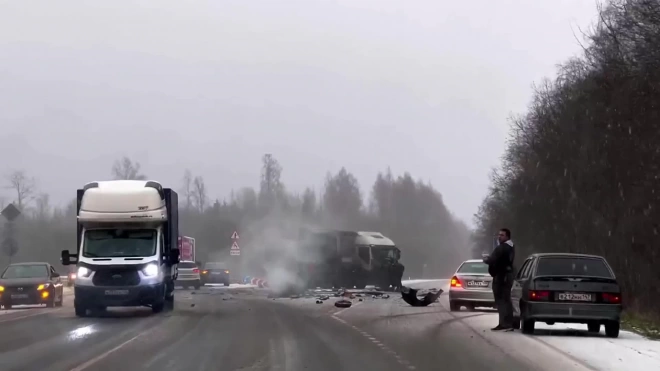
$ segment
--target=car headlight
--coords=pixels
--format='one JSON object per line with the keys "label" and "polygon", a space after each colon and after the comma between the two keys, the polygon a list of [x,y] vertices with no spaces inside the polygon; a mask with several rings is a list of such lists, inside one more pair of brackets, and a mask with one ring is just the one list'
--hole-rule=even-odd
{"label": "car headlight", "polygon": [[88,277],[92,272],[91,270],[85,267],[79,267],[77,271],[77,276],[82,277]]}
{"label": "car headlight", "polygon": [[159,269],[158,265],[154,263],[149,263],[142,271],[146,277],[150,277],[158,275],[159,271]]}
{"label": "car headlight", "polygon": [[75,281],[76,276],[75,272],[74,274],[73,272],[70,276],[70,279],[74,279]]}
{"label": "car headlight", "polygon": [[40,284],[37,288],[38,292],[39,291],[46,289],[50,286],[50,283],[46,283],[44,284]]}
{"label": "car headlight", "polygon": [[3,292],[4,292],[5,288],[2,286],[0,286],[0,293]]}

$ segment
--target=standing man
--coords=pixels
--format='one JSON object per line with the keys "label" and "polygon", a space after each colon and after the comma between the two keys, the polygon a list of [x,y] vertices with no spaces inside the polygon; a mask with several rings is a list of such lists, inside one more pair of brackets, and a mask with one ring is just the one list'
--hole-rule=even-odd
{"label": "standing man", "polygon": [[513,308],[511,298],[511,291],[513,283],[513,264],[515,256],[515,250],[513,241],[511,239],[511,234],[510,230],[506,228],[502,228],[498,234],[498,245],[489,256],[484,257],[483,262],[489,265],[489,273],[493,278],[492,288],[496,305],[499,315],[499,324],[490,330],[497,331],[502,330],[509,331],[513,331]]}

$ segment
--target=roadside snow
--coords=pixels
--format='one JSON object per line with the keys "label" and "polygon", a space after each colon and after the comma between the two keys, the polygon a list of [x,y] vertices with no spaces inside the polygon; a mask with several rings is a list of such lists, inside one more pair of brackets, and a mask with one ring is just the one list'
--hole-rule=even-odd
{"label": "roadside snow", "polygon": [[[511,333],[492,332],[488,330],[498,322],[497,314],[485,312],[484,315],[466,318],[461,321],[479,334],[501,347],[505,352],[533,363],[535,359],[547,359],[544,354],[558,361],[550,365],[539,365],[541,369],[560,370],[565,371],[569,370],[630,371],[660,370],[660,341],[655,341],[628,331],[621,331],[618,338],[609,338],[605,336],[603,327],[598,335],[588,334],[586,325],[558,323],[552,326],[537,322],[535,335],[523,335],[518,331]],[[448,290],[448,280],[412,280],[403,282],[405,286],[410,285],[415,288],[430,288],[435,287]],[[447,296],[442,295],[441,304],[448,310]],[[455,313],[458,317],[474,315],[475,313],[463,312]]]}

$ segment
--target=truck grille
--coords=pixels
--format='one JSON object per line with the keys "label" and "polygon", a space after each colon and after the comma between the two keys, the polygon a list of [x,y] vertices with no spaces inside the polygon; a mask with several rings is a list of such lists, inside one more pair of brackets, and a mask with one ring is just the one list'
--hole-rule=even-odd
{"label": "truck grille", "polygon": [[137,286],[140,282],[140,278],[137,270],[128,268],[102,268],[95,271],[93,279],[93,284],[97,286]]}

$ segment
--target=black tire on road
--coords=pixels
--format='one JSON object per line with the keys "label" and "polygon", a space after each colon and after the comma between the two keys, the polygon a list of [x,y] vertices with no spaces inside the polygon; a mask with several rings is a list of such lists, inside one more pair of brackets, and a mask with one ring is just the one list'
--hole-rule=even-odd
{"label": "black tire on road", "polygon": [[593,333],[599,333],[600,331],[601,324],[592,322],[587,324],[588,328],[588,332]]}
{"label": "black tire on road", "polygon": [[87,317],[87,308],[77,304],[74,304],[74,308],[76,316],[81,317]]}
{"label": "black tire on road", "polygon": [[620,328],[620,322],[618,321],[608,321],[605,325],[605,330],[606,336],[612,338],[616,338],[619,336]]}
{"label": "black tire on road", "polygon": [[451,312],[455,312],[460,311],[461,305],[459,302],[451,301],[450,302],[450,310]]}

